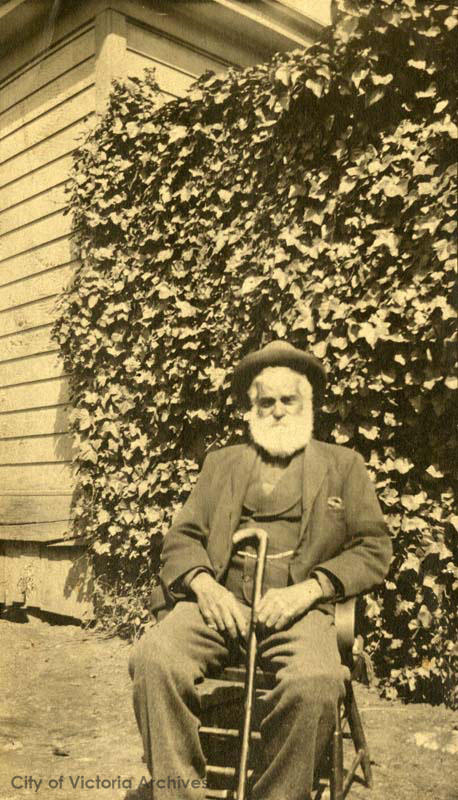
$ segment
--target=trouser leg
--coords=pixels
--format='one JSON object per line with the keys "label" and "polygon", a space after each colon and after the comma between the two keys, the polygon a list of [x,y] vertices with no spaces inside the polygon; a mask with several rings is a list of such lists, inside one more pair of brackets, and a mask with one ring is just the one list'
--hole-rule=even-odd
{"label": "trouser leg", "polygon": [[199,738],[199,705],[196,681],[212,668],[219,669],[228,659],[228,650],[224,637],[204,624],[196,602],[180,602],[167,617],[146,633],[135,648],[130,660],[130,670],[134,685],[134,706],[137,722],[142,736],[146,762],[153,778],[153,793],[156,785],[159,800],[200,800],[204,797],[205,761]]}
{"label": "trouser leg", "polygon": [[266,711],[261,728],[264,769],[254,786],[252,796],[253,800],[304,800],[312,790],[314,770],[322,754],[334,725],[337,700],[344,695],[344,669],[341,664],[332,616],[317,610],[313,610],[285,630],[272,634],[260,643],[261,665],[276,671],[277,683],[273,690],[268,693],[264,702]]}

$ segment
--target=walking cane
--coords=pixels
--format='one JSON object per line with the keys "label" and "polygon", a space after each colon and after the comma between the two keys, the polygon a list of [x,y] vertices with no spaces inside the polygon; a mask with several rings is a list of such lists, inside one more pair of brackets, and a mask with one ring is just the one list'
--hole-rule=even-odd
{"label": "walking cane", "polygon": [[268,534],[261,528],[246,528],[235,533],[232,541],[234,545],[248,539],[257,539],[257,557],[255,570],[249,631],[246,658],[246,670],[244,708],[244,717],[238,777],[237,800],[246,800],[246,790],[249,750],[251,742],[251,725],[255,684],[256,659],[257,653],[256,616],[258,606],[261,599],[268,541]]}

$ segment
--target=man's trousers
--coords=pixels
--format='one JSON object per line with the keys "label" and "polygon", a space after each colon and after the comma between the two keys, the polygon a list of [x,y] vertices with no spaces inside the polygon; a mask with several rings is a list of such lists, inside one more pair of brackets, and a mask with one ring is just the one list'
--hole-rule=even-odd
{"label": "man's trousers", "polygon": [[[205,761],[199,738],[199,702],[196,683],[209,673],[222,668],[229,662],[232,649],[226,636],[208,627],[202,618],[196,602],[183,600],[164,619],[146,633],[135,647],[129,665],[134,685],[134,709],[143,741],[145,758],[155,784],[160,787],[153,791],[154,800],[200,800],[204,798]],[[344,695],[345,668],[341,664],[332,614],[314,609],[284,630],[267,635],[260,643],[261,666],[275,670],[277,679],[276,685],[262,701],[266,710],[261,727],[263,759],[263,770],[253,787],[252,800],[304,800],[312,788],[314,770],[332,731],[337,700]],[[245,606],[247,617],[250,609]]]}

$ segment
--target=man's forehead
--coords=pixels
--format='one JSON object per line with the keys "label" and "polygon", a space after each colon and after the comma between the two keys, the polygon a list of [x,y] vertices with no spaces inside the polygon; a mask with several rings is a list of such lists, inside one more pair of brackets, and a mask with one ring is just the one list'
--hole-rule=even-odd
{"label": "man's forehead", "polygon": [[290,395],[298,393],[299,389],[299,380],[300,376],[287,369],[278,368],[274,374],[260,376],[257,382],[258,390],[258,394],[267,395]]}

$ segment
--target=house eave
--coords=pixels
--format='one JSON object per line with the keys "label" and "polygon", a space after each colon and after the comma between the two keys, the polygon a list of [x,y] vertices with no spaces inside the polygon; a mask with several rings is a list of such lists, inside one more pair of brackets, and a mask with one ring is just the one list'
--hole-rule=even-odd
{"label": "house eave", "polygon": [[[142,0],[137,5],[152,8],[158,29],[164,26],[164,34],[168,27],[174,27],[172,18],[176,16],[178,25],[181,17],[185,24],[191,14],[195,15],[204,29],[209,26],[214,30],[220,26],[222,36],[227,35],[241,41],[252,42],[261,57],[268,57],[272,52],[308,47],[323,27],[319,22],[274,0],[252,0],[248,3],[240,0],[185,0],[181,3],[175,2],[172,14],[170,0]],[[19,43],[43,31],[52,24],[53,11],[59,15],[69,13],[78,0],[61,0],[56,4],[51,0],[8,0],[0,5],[0,52],[4,56]],[[129,6],[133,7],[131,0],[95,0],[87,4],[88,16],[92,7],[99,10],[102,6],[129,13]]]}

